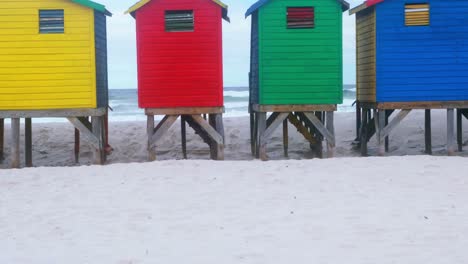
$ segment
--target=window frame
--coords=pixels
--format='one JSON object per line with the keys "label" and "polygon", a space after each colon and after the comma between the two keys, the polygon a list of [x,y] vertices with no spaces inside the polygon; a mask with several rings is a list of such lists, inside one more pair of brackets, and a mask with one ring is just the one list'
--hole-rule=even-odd
{"label": "window frame", "polygon": [[[314,6],[287,6],[286,9],[286,29],[289,30],[309,30],[314,29],[316,28],[315,17],[316,11],[316,7]],[[290,27],[289,24],[289,13],[290,13],[289,9],[307,9],[312,9],[312,16],[313,14],[312,22],[312,26],[308,27]]]}
{"label": "window frame", "polygon": [[[170,33],[186,33],[195,32],[195,10],[191,9],[185,9],[175,10],[171,9],[169,10],[165,10],[164,13],[164,28],[165,32]],[[176,12],[182,13],[186,12],[186,13],[190,12],[191,14],[192,23],[191,26],[192,26],[191,29],[176,30],[168,28],[168,13],[178,13]]]}
{"label": "window frame", "polygon": [[[53,34],[65,34],[66,30],[65,29],[66,22],[65,24],[65,10],[63,9],[39,9],[38,12],[38,33],[42,35]],[[41,18],[43,18],[42,13],[45,12],[49,12],[54,12],[61,11],[62,13],[62,17],[63,24],[62,31],[52,32],[54,31],[47,32],[46,29],[41,28],[43,27],[42,23]]]}

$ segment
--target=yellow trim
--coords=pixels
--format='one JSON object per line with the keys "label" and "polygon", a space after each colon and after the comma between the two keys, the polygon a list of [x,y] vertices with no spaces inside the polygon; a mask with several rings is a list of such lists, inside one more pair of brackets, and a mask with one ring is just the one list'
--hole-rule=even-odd
{"label": "yellow trim", "polygon": [[[125,14],[129,14],[134,12],[141,8],[143,6],[150,2],[152,0],[141,0],[129,8],[125,13]],[[220,6],[225,9],[229,7],[228,6],[222,2],[218,0],[210,0],[212,1]]]}

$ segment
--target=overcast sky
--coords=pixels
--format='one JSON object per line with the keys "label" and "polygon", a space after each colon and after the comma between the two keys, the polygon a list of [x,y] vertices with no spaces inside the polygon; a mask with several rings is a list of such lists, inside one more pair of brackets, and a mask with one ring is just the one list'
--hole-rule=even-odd
{"label": "overcast sky", "polygon": [[[131,16],[122,14],[130,7],[139,0],[96,0],[103,4],[114,14],[108,21],[109,79],[110,88],[137,88],[137,80],[135,26],[134,20]],[[224,64],[224,78],[225,86],[247,86],[248,82],[249,60],[250,49],[249,45],[250,37],[250,19],[244,19],[245,10],[257,0],[224,0],[225,3],[229,5],[229,15],[231,19],[231,23],[223,22]],[[343,13],[344,57],[344,84],[355,84],[355,27],[354,16],[350,17],[347,12]],[[350,3],[352,7],[363,2],[363,0],[351,0]]]}

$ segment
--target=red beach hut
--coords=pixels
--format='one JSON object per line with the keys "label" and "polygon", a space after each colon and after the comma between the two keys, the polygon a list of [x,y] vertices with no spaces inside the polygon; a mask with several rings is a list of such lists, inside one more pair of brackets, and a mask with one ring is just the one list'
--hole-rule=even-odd
{"label": "red beach hut", "polygon": [[[222,137],[223,89],[222,42],[222,19],[229,21],[227,5],[217,0],[142,0],[126,11],[136,19],[138,72],[138,95],[140,108],[144,108],[148,119],[148,129],[150,158],[154,160],[155,156],[153,149],[157,142],[178,117],[181,117],[184,134],[186,122],[212,147],[217,146],[218,151],[217,158],[223,158],[219,153],[223,147]],[[154,115],[162,115],[166,116],[160,124],[154,128]],[[204,123],[203,114],[210,114],[210,122]],[[182,140],[185,157],[185,134]],[[215,152],[212,148],[212,158]]]}

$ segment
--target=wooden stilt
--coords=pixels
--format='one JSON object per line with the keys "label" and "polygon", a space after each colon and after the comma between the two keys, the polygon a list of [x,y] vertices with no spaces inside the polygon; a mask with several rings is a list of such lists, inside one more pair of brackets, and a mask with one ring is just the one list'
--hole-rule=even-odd
{"label": "wooden stilt", "polygon": [[451,156],[455,155],[455,150],[454,143],[455,139],[454,118],[454,110],[453,108],[449,108],[448,110],[447,108],[447,151],[449,156]]}
{"label": "wooden stilt", "polygon": [[[316,152],[317,157],[322,159],[324,157],[323,152],[323,137],[314,126],[314,133],[317,139],[317,144],[315,144],[314,148]],[[322,112],[318,111],[314,113],[316,114],[315,115],[320,122],[323,122],[324,118]]]}
{"label": "wooden stilt", "polygon": [[265,136],[264,135],[266,128],[266,113],[264,112],[261,112],[257,113],[257,158],[258,158],[262,160],[267,160],[266,149],[266,143],[268,142],[263,142],[267,139],[263,139],[261,138]]}
{"label": "wooden stilt", "polygon": [[0,163],[3,159],[4,161],[4,119],[2,118],[0,118]]}
{"label": "wooden stilt", "polygon": [[[210,154],[211,159],[216,160],[218,155],[218,150],[217,145],[215,141],[216,140],[211,139],[209,140],[210,152],[211,156]],[[208,119],[210,126],[216,129],[216,120],[214,116],[210,114],[208,118]]]}
{"label": "wooden stilt", "polygon": [[385,137],[383,133],[383,129],[385,128],[385,117],[386,115],[385,110],[374,110],[374,118],[376,126],[377,139],[378,143],[378,155],[380,156],[384,156],[385,154]]}
{"label": "wooden stilt", "polygon": [[325,121],[326,119],[326,128],[333,138],[333,140],[332,140],[329,138],[327,138],[327,154],[328,158],[333,158],[334,156],[335,142],[335,138],[334,119],[334,112],[332,111],[327,111]]}
{"label": "wooden stilt", "polygon": [[456,126],[457,132],[457,139],[458,151],[461,152],[463,151],[463,135],[462,118],[463,118],[461,109],[457,109],[456,111],[457,123],[457,128]]}
{"label": "wooden stilt", "polygon": [[283,142],[284,156],[287,157],[288,157],[288,145],[289,141],[288,130],[288,121],[286,118],[283,122]]}
{"label": "wooden stilt", "polygon": [[98,146],[94,148],[94,164],[100,165],[104,164],[103,153],[104,150],[102,136],[102,117],[94,116],[92,118],[91,116],[92,131],[93,135],[97,138],[98,142]]}
{"label": "wooden stilt", "polygon": [[79,130],[75,128],[74,131],[74,151],[75,163],[77,164],[79,163],[80,147],[80,134]]}
{"label": "wooden stilt", "polygon": [[358,101],[356,101],[356,141],[359,141],[360,137],[360,132],[362,119],[361,110],[360,102]]}
{"label": "wooden stilt", "polygon": [[361,152],[361,156],[367,156],[367,147],[368,137],[367,133],[368,125],[368,109],[363,108],[362,113],[362,119],[360,137],[361,135],[360,142]]}
{"label": "wooden stilt", "polygon": [[147,115],[147,128],[148,144],[147,148],[148,152],[148,160],[151,161],[155,161],[156,159],[156,152],[152,143],[152,138],[154,134],[155,126],[155,124],[154,115]]}
{"label": "wooden stilt", "polygon": [[12,118],[11,121],[11,156],[10,167],[13,168],[19,168],[20,166],[20,119],[18,118]]}
{"label": "wooden stilt", "polygon": [[[389,123],[389,118],[391,114],[394,111],[390,110],[386,110],[385,113],[385,125],[386,127]],[[389,136],[386,136],[385,139],[385,152],[389,153]]]}
{"label": "wooden stilt", "polygon": [[30,118],[25,118],[25,166],[27,167],[31,167],[33,166],[32,159],[32,119]]}
{"label": "wooden stilt", "polygon": [[426,109],[425,112],[425,153],[429,155],[432,155],[432,139],[431,120],[431,111],[430,109]]}
{"label": "wooden stilt", "polygon": [[186,159],[187,159],[187,150],[186,133],[186,124],[185,117],[183,116],[181,116],[181,134],[182,146],[183,158]]}
{"label": "wooden stilt", "polygon": [[255,155],[255,121],[255,116],[254,112],[251,111],[250,114],[250,135],[251,151],[252,155]]}

